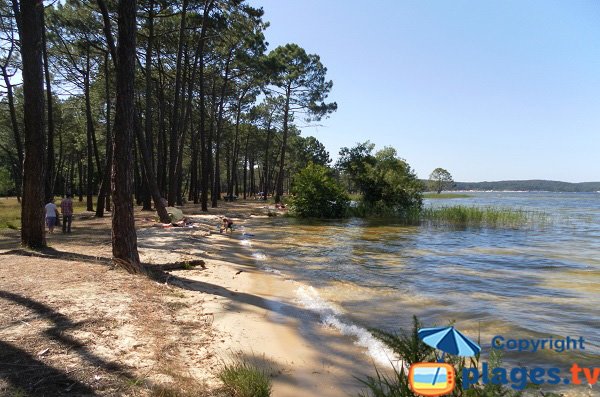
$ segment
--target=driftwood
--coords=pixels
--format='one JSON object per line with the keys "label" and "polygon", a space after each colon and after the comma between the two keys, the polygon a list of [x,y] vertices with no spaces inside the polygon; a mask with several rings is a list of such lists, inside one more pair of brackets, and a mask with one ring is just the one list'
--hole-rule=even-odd
{"label": "driftwood", "polygon": [[166,271],[183,269],[187,269],[200,266],[202,269],[206,269],[205,261],[201,259],[197,260],[181,261],[176,262],[158,265],[148,265],[148,267],[159,270]]}

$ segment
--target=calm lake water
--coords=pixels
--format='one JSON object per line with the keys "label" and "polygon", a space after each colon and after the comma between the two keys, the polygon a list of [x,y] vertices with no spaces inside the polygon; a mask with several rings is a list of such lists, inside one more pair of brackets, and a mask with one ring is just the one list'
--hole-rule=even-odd
{"label": "calm lake water", "polygon": [[[486,193],[470,193],[470,198],[426,200],[426,206],[469,205],[503,207],[544,212],[550,217],[548,223],[529,225],[518,228],[454,228],[435,226],[404,226],[382,221],[350,220],[342,222],[308,223],[282,218],[250,222],[245,230],[253,235],[244,241],[261,267],[298,281],[296,285],[299,303],[315,311],[325,321],[337,327],[375,327],[391,331],[410,328],[413,315],[417,315],[425,326],[444,326],[454,321],[457,328],[473,339],[479,339],[485,355],[489,350],[492,337],[499,334],[507,338],[585,338],[585,350],[559,353],[548,351],[533,353],[504,353],[506,366],[519,364],[565,367],[574,362],[584,365],[599,365],[600,359],[600,193]],[[360,338],[360,333],[341,329]]]}

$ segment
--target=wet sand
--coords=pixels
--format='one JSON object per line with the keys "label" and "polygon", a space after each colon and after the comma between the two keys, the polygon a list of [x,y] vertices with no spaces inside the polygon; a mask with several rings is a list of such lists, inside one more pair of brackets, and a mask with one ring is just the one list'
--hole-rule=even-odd
{"label": "wet sand", "polygon": [[172,284],[187,284],[187,290],[196,290],[205,297],[202,310],[213,315],[213,326],[220,337],[218,353],[223,362],[239,356],[262,367],[273,376],[273,397],[287,397],[318,396],[329,397],[356,395],[360,389],[360,383],[354,378],[373,373],[374,366],[362,347],[356,345],[352,337],[341,335],[337,330],[324,326],[317,314],[300,306],[295,292],[298,287],[297,283],[278,274],[266,272],[252,265],[253,259],[239,243],[239,233],[232,236],[214,235],[209,238],[218,246],[222,246],[230,259],[226,261],[216,259],[207,261],[207,269],[200,272],[174,271]]}

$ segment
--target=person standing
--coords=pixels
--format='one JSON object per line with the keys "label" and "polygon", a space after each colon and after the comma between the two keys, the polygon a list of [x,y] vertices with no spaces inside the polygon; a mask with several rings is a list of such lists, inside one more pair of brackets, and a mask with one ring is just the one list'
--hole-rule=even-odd
{"label": "person standing", "polygon": [[57,213],[58,211],[56,206],[54,203],[54,199],[52,198],[45,206],[45,216],[46,224],[49,230],[49,233],[53,233],[55,225],[56,225],[57,217]]}
{"label": "person standing", "polygon": [[64,233],[71,233],[71,229],[73,210],[73,206],[72,195],[68,194],[66,198],[62,200],[60,205],[62,213],[63,218],[62,231]]}

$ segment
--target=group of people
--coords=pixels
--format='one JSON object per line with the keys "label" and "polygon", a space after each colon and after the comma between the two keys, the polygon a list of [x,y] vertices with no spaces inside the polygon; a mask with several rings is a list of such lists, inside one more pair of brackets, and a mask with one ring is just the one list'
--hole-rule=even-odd
{"label": "group of people", "polygon": [[[54,233],[55,226],[60,226],[59,217],[62,213],[62,233],[71,233],[71,228],[73,213],[73,204],[72,195],[68,193],[67,197],[62,200],[60,204],[60,213],[52,197],[45,206],[45,218],[46,224],[50,234]],[[222,217],[222,224],[220,228],[220,233],[233,232],[233,228],[234,224],[232,220],[226,217]],[[184,217],[181,221],[172,223],[173,226],[188,226],[188,219]]]}
{"label": "group of people", "polygon": [[68,194],[66,198],[61,201],[60,206],[60,213],[55,203],[53,197],[45,206],[45,220],[50,234],[53,234],[55,226],[59,225],[59,217],[62,212],[62,233],[71,233],[71,228],[73,212],[73,206],[72,195]]}

